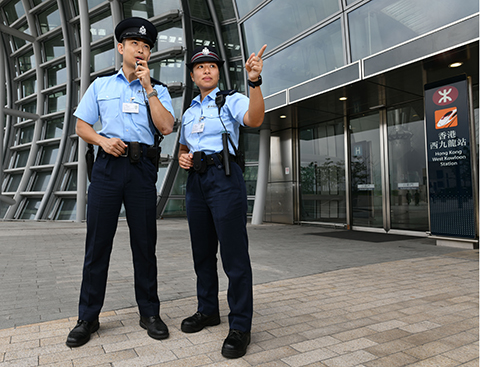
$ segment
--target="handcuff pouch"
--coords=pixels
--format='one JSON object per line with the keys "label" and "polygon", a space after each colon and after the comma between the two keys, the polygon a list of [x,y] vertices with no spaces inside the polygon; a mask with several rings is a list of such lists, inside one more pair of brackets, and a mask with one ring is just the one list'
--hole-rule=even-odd
{"label": "handcuff pouch", "polygon": [[130,142],[129,145],[129,153],[128,151],[129,158],[131,163],[138,163],[141,157],[142,149],[140,143],[136,142]]}
{"label": "handcuff pouch", "polygon": [[201,151],[198,151],[193,153],[193,168],[196,172],[200,173],[204,173],[206,171],[207,165],[206,157],[205,153]]}

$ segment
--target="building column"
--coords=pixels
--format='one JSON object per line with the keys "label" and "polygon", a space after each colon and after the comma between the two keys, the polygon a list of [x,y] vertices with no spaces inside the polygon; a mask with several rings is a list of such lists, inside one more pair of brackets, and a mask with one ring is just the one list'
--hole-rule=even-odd
{"label": "building column", "polygon": [[271,132],[269,128],[264,128],[260,130],[259,149],[259,158],[257,179],[254,205],[252,217],[252,224],[259,225],[263,223],[265,208],[268,180],[270,157],[270,142]]}

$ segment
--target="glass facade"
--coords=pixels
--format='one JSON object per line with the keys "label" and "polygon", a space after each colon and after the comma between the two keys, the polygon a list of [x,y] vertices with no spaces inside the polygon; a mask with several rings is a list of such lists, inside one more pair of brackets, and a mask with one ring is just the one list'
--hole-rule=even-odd
{"label": "glass facade", "polygon": [[[81,98],[81,63],[83,52],[88,49],[90,80],[121,65],[113,33],[116,24],[124,18],[134,16],[149,18],[160,32],[149,63],[151,75],[169,86],[177,119],[174,131],[162,141],[162,160],[158,173],[159,214],[163,216],[184,216],[186,172],[179,169],[176,161],[178,130],[182,114],[198,91],[189,78],[185,63],[194,47],[204,45],[216,46],[227,61],[218,86],[248,94],[244,64],[249,55],[267,44],[264,59],[262,92],[266,100],[267,113],[264,125],[271,131],[271,156],[264,219],[289,223],[312,222],[379,230],[428,232],[428,183],[425,148],[423,84],[466,73],[472,86],[472,104],[478,162],[478,0],[464,0],[459,7],[446,0],[307,0],[294,2],[287,0],[87,0],[88,13],[80,13],[79,0],[8,0],[0,2],[0,20],[7,28],[1,30],[5,86],[0,95],[6,107],[1,135],[4,150],[0,152],[0,194],[18,198],[16,205],[7,205],[0,200],[0,219],[24,219],[77,220],[77,191],[85,178],[84,172],[78,172],[79,142],[72,113]],[[262,149],[258,129],[242,129],[240,144],[246,159],[245,179],[250,214],[255,203],[257,178],[262,169],[257,162]],[[368,74],[369,61],[394,50],[406,58],[378,73]],[[88,40],[81,40],[80,20],[89,20]],[[464,63],[457,70],[447,67],[453,60]],[[383,65],[386,59],[379,59],[375,65]],[[355,76],[345,78],[347,70]]]}

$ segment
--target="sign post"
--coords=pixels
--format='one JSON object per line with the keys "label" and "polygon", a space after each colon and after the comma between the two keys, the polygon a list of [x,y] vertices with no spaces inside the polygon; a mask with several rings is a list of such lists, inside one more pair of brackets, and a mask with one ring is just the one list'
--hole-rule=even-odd
{"label": "sign post", "polygon": [[477,238],[477,217],[473,179],[474,144],[471,140],[469,109],[468,85],[466,76],[462,75],[457,77],[425,85],[425,120],[428,175],[430,231],[432,235],[473,239]]}

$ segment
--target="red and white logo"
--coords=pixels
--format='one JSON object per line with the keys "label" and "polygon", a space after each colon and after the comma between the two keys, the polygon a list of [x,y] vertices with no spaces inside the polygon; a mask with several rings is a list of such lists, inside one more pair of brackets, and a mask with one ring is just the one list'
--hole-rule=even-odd
{"label": "red and white logo", "polygon": [[444,106],[454,102],[458,97],[459,94],[458,89],[452,86],[444,86],[435,91],[432,99],[435,104],[440,106]]}

